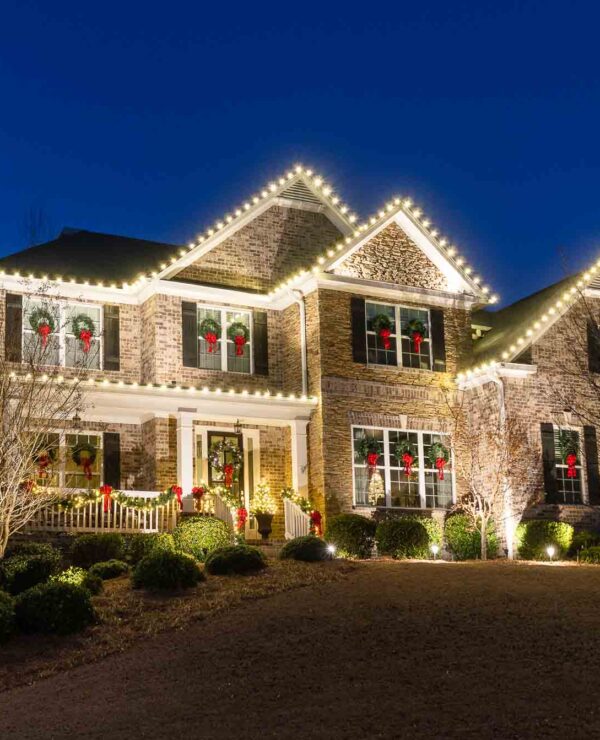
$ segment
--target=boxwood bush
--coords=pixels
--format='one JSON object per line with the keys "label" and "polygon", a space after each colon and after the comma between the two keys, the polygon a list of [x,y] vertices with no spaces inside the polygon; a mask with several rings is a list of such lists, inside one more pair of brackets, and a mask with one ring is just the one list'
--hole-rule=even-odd
{"label": "boxwood bush", "polygon": [[19,555],[24,556],[29,556],[42,555],[51,557],[55,557],[60,552],[49,543],[29,542],[25,542],[18,542],[9,548],[8,557]]}
{"label": "boxwood bush", "polygon": [[125,536],[125,559],[130,563],[134,565],[148,555],[156,551],[161,550],[175,551],[175,543],[172,533],[138,533]]}
{"label": "boxwood bush", "polygon": [[[444,532],[448,549],[456,560],[477,559],[481,557],[481,538],[480,533],[474,526],[470,518],[465,514],[453,514],[445,520]],[[487,534],[487,558],[494,558],[497,554],[498,542],[492,521],[489,523]]]}
{"label": "boxwood bush", "polygon": [[600,546],[591,546],[581,550],[579,556],[580,562],[584,563],[593,564],[600,564]]}
{"label": "boxwood bush", "polygon": [[13,599],[6,593],[0,590],[0,644],[6,641],[10,637],[14,630],[15,626],[15,612]]}
{"label": "boxwood bush", "polygon": [[110,560],[94,564],[89,570],[89,575],[96,576],[103,580],[107,580],[118,577],[129,572],[129,566],[125,561],[114,559]]}
{"label": "boxwood bush", "polygon": [[134,588],[144,588],[148,590],[174,590],[192,587],[206,578],[200,570],[196,561],[191,555],[165,550],[156,550],[142,559],[136,566],[133,572],[132,581]]}
{"label": "boxwood bush", "polygon": [[294,538],[285,543],[279,554],[279,559],[290,559],[308,562],[313,562],[327,560],[331,558],[327,543],[322,539],[313,535],[307,535]]}
{"label": "boxwood bush", "polygon": [[335,546],[338,554],[343,557],[360,558],[369,558],[373,548],[377,523],[369,518],[355,514],[340,514],[327,519],[327,528],[325,534],[325,540]]}
{"label": "boxwood bush", "polygon": [[572,539],[569,551],[569,555],[576,556],[577,552],[583,549],[599,546],[600,544],[600,533],[586,530],[582,530],[574,533]]}
{"label": "boxwood bush", "polygon": [[20,594],[15,601],[15,611],[17,624],[25,632],[37,632],[57,634],[67,634],[81,630],[95,621],[96,616],[91,601],[90,591],[82,586],[69,583],[52,582],[38,585]]}
{"label": "boxwood bush", "polygon": [[174,537],[176,548],[193,556],[200,561],[204,561],[209,553],[219,548],[232,544],[232,536],[226,524],[215,517],[199,515],[183,518],[174,531]]}
{"label": "boxwood bush", "polygon": [[556,551],[552,559],[563,559],[571,546],[574,531],[572,525],[562,522],[540,520],[524,521],[518,525],[516,534],[518,553],[519,557],[528,560],[548,560],[547,547],[552,545]]}
{"label": "boxwood bush", "polygon": [[32,555],[15,555],[0,562],[0,585],[12,595],[18,594],[38,584],[46,582],[52,575],[58,571],[60,564],[60,553],[52,548],[47,551]]}
{"label": "boxwood bush", "polygon": [[265,556],[258,548],[245,545],[232,546],[224,547],[214,550],[207,556],[205,564],[206,570],[213,575],[224,575],[243,574],[258,571],[264,569],[267,565]]}
{"label": "boxwood bush", "polygon": [[103,581],[99,576],[94,575],[82,568],[76,566],[72,566],[54,575],[49,580],[50,583],[66,583],[74,585],[82,586],[88,590],[92,595],[98,595],[103,589]]}
{"label": "boxwood bush", "polygon": [[124,539],[119,533],[100,533],[98,534],[86,534],[78,536],[74,541],[71,547],[70,557],[73,564],[80,567],[88,568],[96,563],[106,561],[112,559],[123,559],[124,553]]}
{"label": "boxwood bush", "polygon": [[422,519],[417,517],[402,516],[404,517],[386,518],[377,525],[375,537],[377,544],[378,552],[383,555],[389,555],[395,558],[431,558],[430,545],[430,535]]}

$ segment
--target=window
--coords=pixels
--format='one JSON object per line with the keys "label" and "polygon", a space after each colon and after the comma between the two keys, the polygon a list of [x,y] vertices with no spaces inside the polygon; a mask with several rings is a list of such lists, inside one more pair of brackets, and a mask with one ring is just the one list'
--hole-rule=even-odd
{"label": "window", "polygon": [[[38,469],[36,479],[38,485],[46,487],[63,487],[71,489],[94,489],[99,487],[102,481],[103,447],[102,449],[103,435],[98,433],[57,433],[48,433],[39,445],[38,462]],[[72,458],[74,450],[79,450],[79,463]]]}
{"label": "window", "polygon": [[[583,475],[581,461],[580,433],[576,430],[555,427],[554,432],[555,461],[557,492],[557,503],[570,504],[581,504],[583,499]],[[570,452],[575,455],[575,464],[571,461],[567,461],[567,457]]]}
{"label": "window", "polygon": [[[353,427],[354,475],[354,498],[356,506],[371,506],[409,508],[449,508],[453,502],[453,483],[452,460],[449,450],[450,445],[448,436],[431,432],[422,432],[390,429]],[[440,473],[432,457],[436,442],[448,451],[448,460]],[[376,464],[370,470],[364,458],[365,439],[374,441],[372,449],[380,452]],[[401,447],[412,451],[414,458],[409,475],[400,452]]]}
{"label": "window", "polygon": [[432,369],[430,329],[430,318],[428,310],[381,303],[365,302],[366,316],[367,356],[369,364],[396,366],[424,369]]}
{"label": "window", "polygon": [[[102,318],[102,307],[78,304],[53,304],[37,299],[26,299],[24,303],[23,324],[23,357],[26,362],[34,359],[46,365],[53,365],[69,367],[85,367],[99,370],[101,366]],[[73,320],[78,316],[87,317],[95,328],[89,340],[89,350],[85,351],[85,343],[80,336],[74,334]],[[50,314],[52,322],[44,345],[43,337],[33,328],[31,320],[40,309]]]}
{"label": "window", "polygon": [[[232,372],[249,373],[253,372],[252,363],[252,326],[251,313],[246,311],[235,311],[224,308],[213,308],[198,306],[199,345],[199,367],[205,369],[219,370]],[[229,328],[235,324],[240,324],[247,329],[247,340],[242,344],[229,337]],[[220,330],[216,334],[216,342],[211,341],[207,333],[202,331],[203,323],[206,319],[212,320]]]}

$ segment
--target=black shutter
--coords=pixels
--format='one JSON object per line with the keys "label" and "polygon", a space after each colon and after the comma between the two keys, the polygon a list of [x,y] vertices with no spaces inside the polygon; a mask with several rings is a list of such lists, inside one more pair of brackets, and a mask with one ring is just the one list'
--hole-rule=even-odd
{"label": "black shutter", "polygon": [[439,309],[430,309],[430,327],[433,362],[433,370],[439,372],[446,372],[446,355],[445,342],[444,319],[444,312]]}
{"label": "black shutter", "polygon": [[120,310],[118,306],[110,305],[105,305],[103,310],[104,316],[104,370],[120,371]]}
{"label": "black shutter", "polygon": [[183,365],[186,367],[198,367],[199,361],[199,347],[198,318],[197,307],[196,303],[183,301],[182,304],[182,335]]}
{"label": "black shutter", "polygon": [[587,326],[588,360],[589,372],[600,373],[600,330],[596,322],[588,319]]}
{"label": "black shutter", "polygon": [[541,423],[542,452],[544,480],[544,485],[547,503],[555,503],[557,498],[557,483],[556,472],[555,443],[554,426],[550,423]]}
{"label": "black shutter", "polygon": [[104,465],[104,484],[109,485],[114,489],[120,489],[121,485],[121,471],[120,448],[120,433],[105,432],[103,435],[104,448],[103,446],[104,459],[103,457]]}
{"label": "black shutter", "polygon": [[253,310],[253,334],[252,338],[253,346],[254,373],[258,375],[269,375],[268,352],[268,327],[267,312],[262,310]]}
{"label": "black shutter", "polygon": [[352,340],[353,361],[359,363],[366,364],[367,360],[366,335],[366,325],[365,300],[358,297],[351,297],[351,304]]}
{"label": "black shutter", "polygon": [[589,503],[592,505],[600,505],[600,480],[598,456],[596,428],[592,426],[584,426],[584,449],[586,461],[588,496]]}
{"label": "black shutter", "polygon": [[6,293],[5,306],[5,357],[7,361],[14,362],[22,362],[22,326],[23,320],[22,299],[22,295]]}

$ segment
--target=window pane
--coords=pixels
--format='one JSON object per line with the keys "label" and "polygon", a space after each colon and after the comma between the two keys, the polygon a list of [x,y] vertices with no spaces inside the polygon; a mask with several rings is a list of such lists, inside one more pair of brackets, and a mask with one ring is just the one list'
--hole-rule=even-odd
{"label": "window pane", "polygon": [[[385,476],[383,447],[384,433],[382,429],[368,429],[354,428],[353,433],[354,460],[355,502],[358,505],[370,506],[368,505],[385,506]],[[378,458],[376,470],[380,478],[376,477],[374,472],[369,470],[360,450],[360,446],[363,439],[372,439],[379,442],[381,453]],[[373,490],[378,493],[375,500],[370,495],[370,486],[378,486]]]}
{"label": "window pane", "polygon": [[[555,429],[554,437],[557,487],[557,502],[567,504],[582,504],[582,472],[580,446],[580,438],[579,433],[575,430],[567,430]],[[571,467],[571,475],[569,475],[569,468],[565,458],[565,451],[561,445],[561,434],[565,440],[571,440],[573,444],[573,450],[577,458],[576,466]]]}
{"label": "window pane", "polygon": [[425,499],[427,508],[449,508],[452,504],[452,483],[451,460],[450,453],[448,462],[443,466],[442,471],[443,479],[440,478],[440,471],[435,464],[435,460],[432,460],[432,445],[435,443],[441,443],[450,452],[449,445],[449,441],[446,435],[432,434],[423,434],[424,461],[425,475]]}
{"label": "window pane", "polygon": [[[231,372],[235,372],[250,373],[251,344],[249,335],[248,340],[245,344],[237,344],[231,339],[227,338],[227,369]],[[226,319],[228,328],[234,323],[242,323],[248,330],[248,336],[250,332],[250,314],[243,312],[226,312]]]}
{"label": "window pane", "polygon": [[[367,352],[369,364],[377,364],[397,366],[397,344],[395,317],[395,307],[382,304],[366,303]],[[379,335],[376,317],[385,316],[390,320],[390,334],[387,340],[389,343],[389,348],[385,349],[385,339]]]}
{"label": "window pane", "polygon": [[[402,365],[406,367],[425,369],[431,369],[430,348],[429,312],[425,310],[401,307],[400,312],[401,321],[402,347]],[[414,335],[408,325],[413,321],[418,321],[422,323],[425,329],[420,346],[415,340]]]}
{"label": "window pane", "polygon": [[91,339],[90,346],[88,353],[84,352],[84,344],[80,339],[68,334],[65,338],[65,365],[68,367],[83,367],[96,369],[100,369],[100,339]]}
{"label": "window pane", "polygon": [[[93,434],[66,434],[65,469],[65,486],[68,488],[99,488],[102,466],[101,436]],[[73,452],[75,447],[81,444],[90,444],[96,448],[96,454],[95,459],[90,465],[91,478],[88,478],[83,464],[78,465],[73,459]]]}
{"label": "window pane", "polygon": [[[217,343],[212,352],[209,351],[210,345],[203,336],[199,336],[199,367],[205,369],[221,370],[221,351],[222,343],[221,344],[222,331],[219,337]],[[211,318],[221,325],[221,312],[216,309],[207,309],[198,307],[198,319],[199,327],[204,318]]]}
{"label": "window pane", "polygon": [[60,365],[60,347],[59,336],[55,334],[48,335],[47,342],[45,349],[42,346],[41,338],[32,332],[25,332],[24,337],[23,349],[24,351],[24,361],[45,365]]}
{"label": "window pane", "polygon": [[61,461],[59,444],[60,438],[58,434],[54,433],[49,433],[42,436],[37,442],[36,447],[37,451],[35,457],[36,467],[35,482],[38,486],[45,487],[59,487],[59,470]]}

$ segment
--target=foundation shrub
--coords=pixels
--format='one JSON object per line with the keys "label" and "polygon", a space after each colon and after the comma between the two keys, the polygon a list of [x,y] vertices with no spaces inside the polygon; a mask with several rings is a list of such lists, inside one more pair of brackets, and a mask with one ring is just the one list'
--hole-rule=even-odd
{"label": "foundation shrub", "polygon": [[[456,560],[481,559],[481,538],[479,530],[475,527],[471,519],[465,514],[452,514],[445,520],[444,533],[448,549]],[[487,534],[487,557],[492,558],[497,555],[498,541],[494,529],[493,522],[489,522]]]}
{"label": "foundation shrub", "polygon": [[212,575],[230,575],[251,573],[259,571],[267,567],[266,559],[264,555],[258,548],[245,545],[236,545],[234,546],[222,547],[212,551],[206,558],[205,566],[208,573]]}
{"label": "foundation shrub", "polygon": [[78,536],[74,541],[71,547],[70,557],[73,565],[85,568],[89,568],[96,563],[114,559],[122,559],[124,555],[124,540],[121,534],[115,533],[102,533],[98,534],[86,534]]}
{"label": "foundation shrub", "polygon": [[326,542],[320,538],[313,535],[308,535],[294,538],[288,541],[282,548],[279,554],[279,559],[290,559],[308,562],[316,562],[330,559],[331,556]]}
{"label": "foundation shrub", "polygon": [[357,514],[340,514],[327,519],[327,528],[325,534],[325,540],[335,546],[338,554],[343,557],[365,559],[371,556],[374,543],[377,524],[374,520]]}
{"label": "foundation shrub", "polygon": [[200,570],[196,561],[191,555],[165,550],[157,550],[142,559],[136,566],[133,572],[132,581],[134,588],[143,588],[149,590],[175,590],[193,587],[206,578]]}
{"label": "foundation shrub", "polygon": [[204,561],[209,553],[219,548],[232,544],[232,536],[225,522],[211,516],[194,516],[183,519],[177,526],[174,532],[174,540],[177,549],[193,556],[200,561]]}
{"label": "foundation shrub", "polygon": [[572,525],[565,522],[538,520],[522,522],[518,525],[516,535],[518,554],[520,558],[528,560],[550,560],[546,549],[552,545],[555,549],[555,553],[552,559],[563,559],[571,547],[574,531]]}
{"label": "foundation shrub", "polygon": [[15,609],[17,624],[25,632],[36,632],[56,634],[67,634],[79,631],[94,622],[96,618],[95,612],[92,604],[90,591],[82,586],[69,583],[52,582],[40,584],[20,594],[15,601]]}

